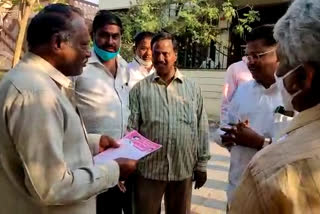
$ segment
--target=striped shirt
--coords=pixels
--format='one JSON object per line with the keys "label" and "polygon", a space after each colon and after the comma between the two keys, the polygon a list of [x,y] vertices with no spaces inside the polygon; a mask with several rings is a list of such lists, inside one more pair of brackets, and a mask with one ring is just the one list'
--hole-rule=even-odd
{"label": "striped shirt", "polygon": [[141,175],[148,179],[167,181],[176,181],[185,179],[192,176],[193,170],[206,171],[207,162],[210,158],[208,140],[208,123],[207,118],[203,104],[203,98],[201,94],[201,90],[195,83],[184,76],[177,70],[174,78],[168,86],[156,73],[156,72],[137,83],[130,92],[129,100],[131,113],[129,120],[129,129],[134,129],[138,131],[147,138],[162,145],[161,149],[139,161],[138,170]]}

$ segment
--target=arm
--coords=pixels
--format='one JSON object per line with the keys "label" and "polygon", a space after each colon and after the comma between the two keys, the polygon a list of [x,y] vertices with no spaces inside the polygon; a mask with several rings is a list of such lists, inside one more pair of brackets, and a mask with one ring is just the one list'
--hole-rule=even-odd
{"label": "arm", "polygon": [[231,65],[227,70],[225,78],[225,80],[222,93],[221,104],[220,123],[222,125],[227,125],[228,115],[228,111],[231,99],[237,87],[237,85],[234,76],[234,65]]}
{"label": "arm", "polygon": [[261,197],[257,190],[257,186],[249,169],[247,168],[238,187],[237,187],[235,191],[230,205],[230,209],[229,214],[238,214],[257,213],[265,213],[263,209],[260,201]]}
{"label": "arm", "polygon": [[208,160],[210,159],[209,144],[209,129],[207,115],[205,111],[203,103],[203,99],[201,91],[201,90],[198,86],[197,91],[197,117],[198,125],[197,123],[198,133],[198,140],[199,140],[197,152],[198,154],[198,161],[196,165],[195,171],[197,171],[206,172],[207,164]]}
{"label": "arm", "polygon": [[[57,205],[68,204],[87,199],[117,184],[119,177],[119,167],[117,163],[113,161],[105,165],[89,166],[80,166],[77,168],[70,168],[65,161],[66,156],[70,159],[74,158],[78,155],[87,155],[85,154],[78,154],[76,151],[72,154],[65,154],[64,149],[65,117],[59,104],[53,95],[43,91],[31,94],[18,95],[12,104],[7,108],[8,129],[25,173],[25,185],[28,192],[31,196],[40,203],[46,205]],[[76,144],[81,142],[71,142]]]}
{"label": "arm", "polygon": [[137,130],[138,132],[140,127],[141,121],[141,116],[139,100],[139,91],[137,85],[130,91],[129,96],[129,103],[130,115],[128,121],[128,131]]}

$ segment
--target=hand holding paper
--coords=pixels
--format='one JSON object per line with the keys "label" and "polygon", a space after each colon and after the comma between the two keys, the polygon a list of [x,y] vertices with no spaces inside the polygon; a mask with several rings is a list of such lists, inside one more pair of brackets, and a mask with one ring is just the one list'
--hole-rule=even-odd
{"label": "hand holding paper", "polygon": [[124,137],[117,142],[121,145],[117,148],[110,148],[107,150],[95,156],[94,159],[95,164],[101,164],[105,163],[110,160],[114,160],[118,158],[126,158],[136,160],[138,160],[147,155],[161,148],[161,145],[155,143],[149,140],[141,135],[136,131],[133,131],[129,133]]}

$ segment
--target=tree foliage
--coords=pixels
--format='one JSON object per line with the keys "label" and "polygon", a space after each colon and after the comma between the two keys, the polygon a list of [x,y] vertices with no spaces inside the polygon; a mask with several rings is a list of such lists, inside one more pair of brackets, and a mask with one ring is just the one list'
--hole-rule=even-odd
{"label": "tree foliage", "polygon": [[[59,2],[64,4],[65,0],[12,0],[11,4],[15,5],[19,5],[19,15],[20,13],[19,22],[19,31],[17,39],[14,53],[12,66],[16,65],[20,59],[24,40],[28,21],[31,14],[40,10],[43,8],[45,4],[52,3],[57,3]],[[2,0],[4,2],[8,0]]]}
{"label": "tree foliage", "polygon": [[148,31],[157,32],[163,30],[175,34],[176,36],[190,39],[191,43],[201,44],[207,46],[213,41],[219,42],[218,37],[224,29],[218,26],[220,21],[226,21],[230,23],[233,19],[237,19],[238,23],[233,30],[236,33],[242,35],[247,31],[251,31],[250,24],[259,19],[259,13],[250,8],[249,12],[240,17],[236,8],[232,0],[223,1],[219,0],[137,0],[137,4],[132,6],[128,11],[118,13],[124,24],[124,29],[122,55],[128,59],[132,53],[132,41],[135,34],[142,31]]}

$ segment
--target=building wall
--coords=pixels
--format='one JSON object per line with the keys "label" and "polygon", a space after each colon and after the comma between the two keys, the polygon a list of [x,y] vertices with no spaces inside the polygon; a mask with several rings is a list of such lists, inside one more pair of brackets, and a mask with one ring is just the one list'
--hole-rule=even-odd
{"label": "building wall", "polygon": [[219,121],[220,114],[221,102],[222,89],[224,82],[225,70],[212,71],[208,71],[186,70],[182,70],[182,73],[187,76],[194,80],[201,88],[204,99],[204,103],[205,109],[208,115],[209,120],[218,121]]}
{"label": "building wall", "polygon": [[[88,2],[84,0],[69,0],[69,4],[70,4],[77,7],[81,8],[84,14],[84,17],[88,20],[93,20],[96,14],[99,9],[99,6],[96,4],[89,2]],[[106,2],[105,0],[104,2]]]}
{"label": "building wall", "polygon": [[102,9],[111,10],[126,9],[130,7],[132,3],[133,4],[136,4],[136,0],[100,0],[99,3],[99,8]]}

